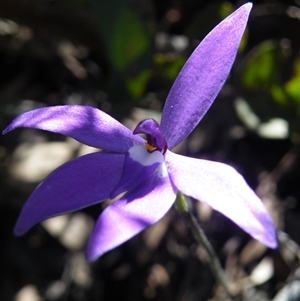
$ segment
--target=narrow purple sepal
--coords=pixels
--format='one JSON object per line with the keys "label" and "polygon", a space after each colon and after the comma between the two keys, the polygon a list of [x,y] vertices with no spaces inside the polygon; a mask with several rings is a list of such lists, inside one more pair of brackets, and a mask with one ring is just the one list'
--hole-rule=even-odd
{"label": "narrow purple sepal", "polygon": [[122,172],[122,168],[125,156],[122,154],[96,153],[83,156],[67,163],[61,166],[54,171],[39,185],[26,202],[18,219],[14,232],[17,235],[22,235],[32,227],[39,222],[50,217],[68,212],[74,211],[94,204],[104,200],[108,199],[110,194],[120,180]]}
{"label": "narrow purple sepal", "polygon": [[248,3],[241,7],[229,16],[211,31],[199,45],[190,57],[179,74],[168,95],[162,115],[161,128],[166,139],[169,149],[173,148],[189,135],[205,114],[210,107],[223,85],[229,73],[235,58],[241,38],[245,29],[252,4]]}
{"label": "narrow purple sepal", "polygon": [[183,193],[198,200],[206,203],[229,218],[254,238],[271,248],[277,248],[277,239],[274,225],[265,207],[261,201],[247,184],[242,176],[233,168],[225,164],[211,161],[190,158],[178,155],[171,152],[167,152],[166,157],[166,162],[170,176],[176,187]]}
{"label": "narrow purple sepal", "polygon": [[133,237],[147,227],[153,224],[163,217],[170,208],[174,202],[176,197],[176,192],[170,182],[168,175],[163,176],[153,175],[144,183],[128,194],[122,199],[117,201],[105,209],[99,218],[96,224],[87,246],[87,259],[93,261],[108,251],[118,246]]}
{"label": "narrow purple sepal", "polygon": [[145,142],[141,137],[133,135],[131,131],[109,115],[95,108],[87,106],[71,105],[66,105],[62,106],[57,106],[41,108],[27,112],[15,118],[7,128],[3,132],[3,134],[20,127],[26,127],[50,131],[68,136],[73,138],[84,144],[109,151],[120,153],[125,153],[131,147],[136,144],[141,144]]}

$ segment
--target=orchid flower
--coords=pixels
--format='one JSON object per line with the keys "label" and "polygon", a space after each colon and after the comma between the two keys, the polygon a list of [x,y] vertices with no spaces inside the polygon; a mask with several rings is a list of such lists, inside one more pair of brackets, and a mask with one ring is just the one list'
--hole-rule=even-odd
{"label": "orchid flower", "polygon": [[[274,225],[262,202],[246,183],[242,176],[233,168],[225,164],[181,156],[170,151],[191,133],[210,107],[225,81],[233,64],[241,38],[243,34],[252,5],[248,2],[225,19],[209,33],[192,54],[179,74],[169,94],[162,114],[161,125],[151,118],[140,122],[132,132],[116,120],[100,110],[87,106],[67,105],[42,108],[27,112],[17,117],[3,132],[4,134],[19,127],[27,127],[55,132],[71,137],[87,145],[102,149],[102,152],[85,155],[64,164],[51,173],[35,190],[25,204],[15,227],[15,235],[21,235],[39,222],[50,217],[80,209],[108,199],[113,199],[123,193],[123,196],[106,208],[100,216],[90,237],[87,248],[87,259],[93,260],[128,240],[147,227],[155,223],[163,217],[175,201],[178,190],[185,195],[206,203],[226,216],[260,242],[272,248],[276,247],[277,243]],[[137,134],[146,134],[145,140]]]}

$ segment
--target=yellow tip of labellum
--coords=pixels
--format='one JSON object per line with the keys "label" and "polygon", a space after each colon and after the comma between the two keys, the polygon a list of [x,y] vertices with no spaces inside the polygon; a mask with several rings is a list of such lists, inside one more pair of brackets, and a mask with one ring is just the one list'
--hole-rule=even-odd
{"label": "yellow tip of labellum", "polygon": [[148,151],[151,152],[155,151],[157,148],[158,147],[155,147],[149,144],[150,143],[145,143],[145,146]]}

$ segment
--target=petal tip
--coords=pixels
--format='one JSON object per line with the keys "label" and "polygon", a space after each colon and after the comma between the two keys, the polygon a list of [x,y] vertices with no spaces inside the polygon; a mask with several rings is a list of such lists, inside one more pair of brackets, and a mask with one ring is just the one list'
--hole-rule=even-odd
{"label": "petal tip", "polygon": [[251,10],[252,6],[253,8],[253,3],[252,2],[248,2],[246,3],[242,6],[240,7],[248,8],[246,9]]}
{"label": "petal tip", "polygon": [[85,253],[85,258],[86,256],[87,261],[92,262],[96,261],[101,255],[97,255],[93,254],[93,252],[88,251],[88,248]]}
{"label": "petal tip", "polygon": [[264,213],[263,219],[259,219],[260,224],[261,222],[261,226],[260,230],[252,228],[252,229],[248,231],[246,229],[244,230],[250,234],[250,235],[261,243],[268,247],[272,249],[276,249],[278,247],[278,243],[277,232],[273,222],[271,218],[267,212]]}
{"label": "petal tip", "polygon": [[248,9],[250,11],[252,9],[253,5],[253,3],[251,2],[249,2],[245,4],[244,7]]}
{"label": "petal tip", "polygon": [[4,135],[11,131],[11,129],[10,125],[8,126],[2,131],[2,135]]}
{"label": "petal tip", "polygon": [[270,237],[269,242],[268,240],[267,246],[272,249],[276,249],[278,246],[278,241],[276,229],[275,228],[271,236]]}
{"label": "petal tip", "polygon": [[242,10],[246,15],[247,20],[252,9],[253,5],[251,2],[249,2],[240,7],[237,11],[241,12]]}
{"label": "petal tip", "polygon": [[93,262],[100,258],[105,252],[97,250],[98,249],[96,245],[92,243],[92,238],[91,236],[86,247],[85,254],[86,259],[90,262]]}
{"label": "petal tip", "polygon": [[245,11],[248,15],[249,14],[253,6],[253,3],[251,2],[249,2],[239,7],[236,11],[237,12]]}
{"label": "petal tip", "polygon": [[276,237],[272,237],[270,240],[269,238],[267,242],[266,239],[262,240],[259,240],[260,242],[266,246],[271,249],[277,249],[278,247],[278,242]]}
{"label": "petal tip", "polygon": [[16,224],[14,229],[13,232],[14,235],[19,237],[20,236],[24,235],[28,230],[29,229],[26,229],[18,224],[20,223],[18,221],[17,224]]}

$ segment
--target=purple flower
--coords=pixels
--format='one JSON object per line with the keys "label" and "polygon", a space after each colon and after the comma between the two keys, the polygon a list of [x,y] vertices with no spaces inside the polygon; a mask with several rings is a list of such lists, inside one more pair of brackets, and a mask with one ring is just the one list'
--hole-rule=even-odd
{"label": "purple flower", "polygon": [[[64,164],[51,173],[36,189],[26,203],[15,227],[15,235],[21,235],[38,222],[53,216],[80,209],[105,200],[114,198],[125,191],[125,195],[105,209],[98,219],[87,246],[87,259],[93,260],[110,250],[118,246],[163,217],[173,204],[178,190],[194,199],[205,202],[229,218],[260,242],[272,248],[278,246],[273,223],[262,202],[248,186],[242,176],[233,168],[225,164],[190,158],[176,154],[167,149],[173,148],[190,134],[208,110],[225,81],[235,58],[239,43],[245,28],[252,4],[248,3],[240,8],[228,17],[210,32],[190,57],[178,76],[168,96],[163,112],[160,126],[152,119],[147,119],[139,123],[133,133],[117,121],[105,113],[92,107],[71,105],[43,108],[27,112],[19,116],[4,130],[4,134],[19,127],[28,127],[55,132],[71,137],[85,144],[102,149],[103,152],[86,155]],[[135,134],[146,134],[147,141]]]}

